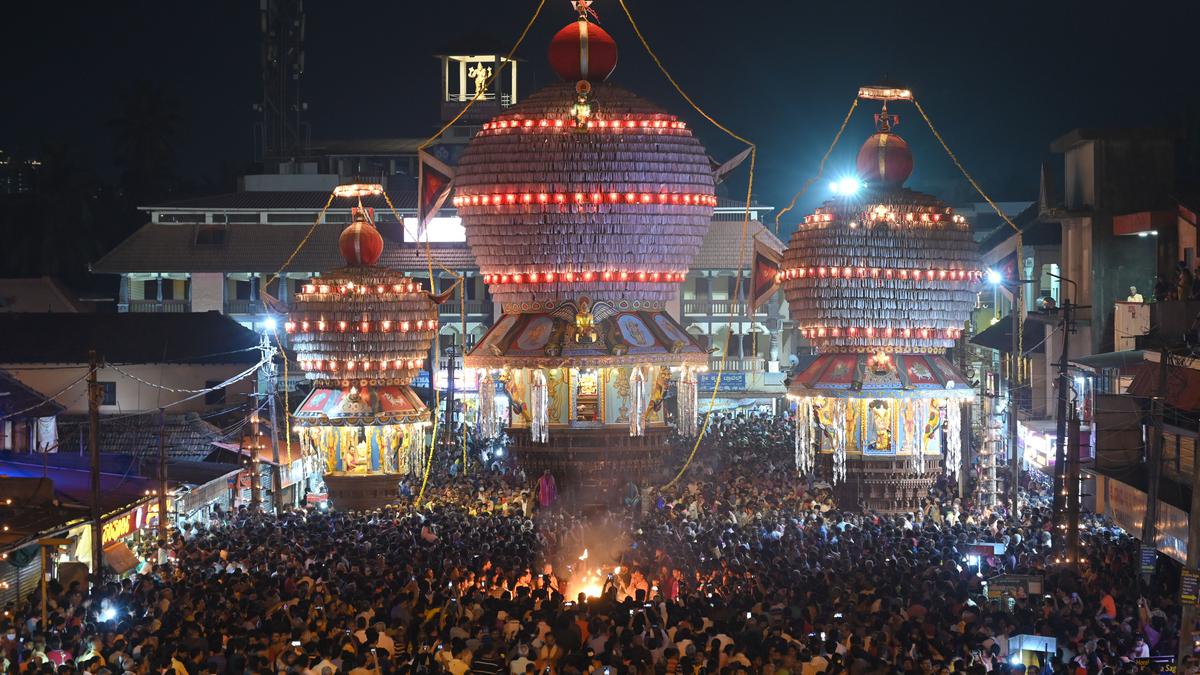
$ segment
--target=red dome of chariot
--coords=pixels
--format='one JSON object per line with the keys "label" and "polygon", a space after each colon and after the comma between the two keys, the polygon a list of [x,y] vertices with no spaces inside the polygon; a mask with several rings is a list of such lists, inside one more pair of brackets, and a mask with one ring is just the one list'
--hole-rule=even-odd
{"label": "red dome of chariot", "polygon": [[878,184],[894,186],[902,185],[911,174],[914,166],[913,156],[906,141],[894,133],[883,131],[871,135],[859,151],[856,162],[858,176],[869,184]]}
{"label": "red dome of chariot", "polygon": [[563,28],[553,37],[548,49],[548,60],[555,71],[564,81],[573,82],[584,80],[595,82],[604,81],[616,67],[617,59],[617,47],[614,38],[599,26],[581,17],[578,21]]}
{"label": "red dome of chariot", "polygon": [[343,230],[339,237],[339,251],[348,266],[370,266],[376,264],[382,255],[384,244],[383,238],[379,232],[366,218],[360,210],[356,210],[353,222]]}

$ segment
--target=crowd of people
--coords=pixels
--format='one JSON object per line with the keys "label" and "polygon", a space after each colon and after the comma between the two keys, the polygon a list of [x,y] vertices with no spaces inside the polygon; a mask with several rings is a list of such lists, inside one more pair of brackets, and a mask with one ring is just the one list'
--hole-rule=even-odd
{"label": "crowd of people", "polygon": [[[629,674],[673,673],[806,675],[1052,673],[1139,673],[1155,667],[1149,657],[1176,653],[1180,611],[1169,573],[1139,582],[1137,542],[1093,517],[1082,535],[1086,554],[1078,565],[1055,564],[1047,507],[1034,494],[1019,518],[957,498],[947,485],[937,487],[919,512],[888,516],[837,507],[828,487],[796,476],[789,421],[766,414],[732,414],[716,418],[683,478],[664,488],[692,447],[684,438],[661,476],[646,476],[633,500],[587,517],[540,499],[532,480],[498,467],[434,482],[418,510],[410,500],[374,512],[296,511],[275,516],[243,511],[212,527],[174,536],[160,564],[136,576],[100,585],[95,593],[50,582],[49,620],[43,625],[36,596],[7,608],[0,632],[0,654],[5,672],[107,675],[159,673],[171,675],[450,673]],[[1042,594],[989,595],[985,583],[1002,572],[1043,577]],[[1029,655],[1010,648],[1022,633],[1056,637],[1056,653]],[[1004,544],[1002,554],[966,555],[982,541]]]}

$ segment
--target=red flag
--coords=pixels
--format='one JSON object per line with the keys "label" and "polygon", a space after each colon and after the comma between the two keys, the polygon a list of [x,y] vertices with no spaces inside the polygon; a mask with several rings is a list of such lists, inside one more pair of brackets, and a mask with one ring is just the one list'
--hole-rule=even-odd
{"label": "red flag", "polygon": [[440,160],[421,149],[419,153],[418,199],[418,229],[417,236],[422,237],[430,220],[437,214],[449,195],[453,187],[454,173],[453,169]]}
{"label": "red flag", "polygon": [[779,288],[778,275],[781,266],[782,254],[760,239],[755,238],[751,271],[750,290],[750,315],[754,314],[756,308],[764,305]]}

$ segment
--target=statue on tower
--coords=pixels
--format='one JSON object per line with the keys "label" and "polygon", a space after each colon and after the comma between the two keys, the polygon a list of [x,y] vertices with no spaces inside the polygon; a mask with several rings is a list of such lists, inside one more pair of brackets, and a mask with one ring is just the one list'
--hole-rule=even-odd
{"label": "statue on tower", "polygon": [[493,71],[491,67],[485,66],[481,62],[470,68],[467,73],[469,77],[473,78],[475,87],[474,95],[479,96],[486,91],[487,82]]}

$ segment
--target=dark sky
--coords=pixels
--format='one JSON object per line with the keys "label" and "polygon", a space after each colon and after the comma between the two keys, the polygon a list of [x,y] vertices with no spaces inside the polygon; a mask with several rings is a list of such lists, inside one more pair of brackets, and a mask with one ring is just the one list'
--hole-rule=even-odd
{"label": "dark sky", "polygon": [[[628,0],[640,25],[677,79],[713,116],[760,145],[757,195],[768,202],[783,203],[813,170],[859,86],[887,75],[912,87],[957,153],[998,199],[1036,197],[1038,168],[1052,140],[1076,126],[1161,125],[1178,120],[1198,84],[1196,42],[1197,2],[1036,0],[920,2]],[[44,140],[70,142],[106,175],[113,175],[112,138],[103,123],[114,115],[121,90],[140,77],[161,82],[184,104],[186,122],[179,144],[180,174],[199,182],[218,180],[221,165],[250,157],[258,74],[257,2],[251,0],[133,1],[107,3],[21,3],[0,26],[5,102],[0,108],[0,149],[34,155]],[[439,75],[432,54],[462,35],[482,29],[506,44],[515,39],[537,0],[471,0],[348,2],[309,0],[305,90],[315,137],[421,136],[435,129]],[[739,147],[689,111],[642,51],[615,0],[596,0],[601,24],[617,38],[621,59],[613,79],[690,120],[714,155],[729,156]],[[897,106],[901,133],[914,147],[918,165],[910,185],[951,198],[961,189],[955,170],[910,106]],[[551,78],[544,55],[549,36],[573,18],[566,0],[550,0],[519,54],[528,59],[525,87]],[[828,170],[834,173],[851,165],[853,153],[870,130],[874,103],[861,106]],[[824,182],[814,188],[814,198],[826,196]]]}

